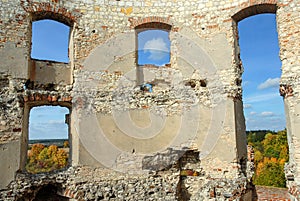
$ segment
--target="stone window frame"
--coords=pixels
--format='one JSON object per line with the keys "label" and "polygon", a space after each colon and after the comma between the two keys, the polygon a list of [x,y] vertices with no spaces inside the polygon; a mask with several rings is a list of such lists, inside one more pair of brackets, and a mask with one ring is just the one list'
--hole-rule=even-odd
{"label": "stone window frame", "polygon": [[[67,122],[68,127],[68,131],[69,151],[69,155],[68,160],[67,167],[71,166],[72,158],[72,138],[71,129],[72,131],[71,124],[71,120],[72,106],[71,102],[57,101],[51,102],[47,100],[48,101],[42,101],[44,100],[38,101],[30,101],[30,100],[24,104],[23,113],[22,138],[21,136],[21,150],[20,157],[21,155],[20,164],[20,170],[23,172],[27,172],[25,167],[27,162],[27,153],[29,141],[29,122],[30,112],[32,108],[43,106],[59,106],[67,108],[69,111]],[[54,171],[58,171],[60,170],[56,170]]]}

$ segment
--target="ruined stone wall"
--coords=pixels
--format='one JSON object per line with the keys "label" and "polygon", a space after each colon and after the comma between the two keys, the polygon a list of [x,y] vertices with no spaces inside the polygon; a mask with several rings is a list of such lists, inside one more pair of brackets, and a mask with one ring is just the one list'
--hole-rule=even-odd
{"label": "ruined stone wall", "polygon": [[[294,166],[290,170],[296,178],[298,174],[297,165],[297,122],[297,75],[299,60],[298,40],[299,36],[299,0],[221,1],[171,1],[167,0],[109,1],[105,0],[89,1],[42,0],[38,1],[2,1],[0,3],[0,87],[0,124],[1,132],[0,137],[3,150],[0,157],[7,162],[1,164],[1,171],[10,173],[0,175],[1,182],[0,189],[6,189],[1,196],[11,200],[34,194],[40,189],[32,186],[56,184],[62,174],[65,180],[73,180],[59,187],[64,193],[71,187],[73,193],[84,192],[74,197],[67,193],[61,195],[76,199],[91,199],[96,198],[121,200],[125,197],[135,199],[145,196],[145,199],[157,200],[164,197],[168,200],[240,199],[251,200],[251,172],[247,160],[245,130],[242,99],[241,76],[243,70],[239,55],[237,22],[249,16],[266,12],[276,13],[283,68],[281,92],[285,97],[291,157]],[[70,172],[79,166],[96,167],[95,171],[119,171],[128,176],[109,175],[102,181],[100,176],[93,175],[94,180],[86,180],[81,183],[71,183],[78,179],[84,179],[85,174],[77,171],[74,181],[65,171],[55,174],[30,176],[26,174],[16,174],[17,169],[23,171],[26,158],[28,135],[28,116],[31,108],[40,105],[66,105],[71,108],[70,137],[72,149],[71,153]],[[57,20],[70,26],[69,64],[56,63],[48,61],[35,61],[30,58],[31,42],[31,21],[47,18]],[[160,67],[150,66],[136,67],[136,27],[150,27],[155,28],[170,27],[169,36],[171,43],[170,64]],[[197,162],[178,165],[178,161],[190,150],[198,150]],[[138,74],[142,73],[144,82],[153,84],[153,92],[143,92],[137,84]],[[97,189],[91,198],[88,194],[89,185],[96,184],[102,186],[101,181],[109,182],[107,189]],[[163,170],[163,178],[159,182],[150,174]],[[129,188],[131,176],[143,183]],[[182,170],[196,172],[196,176],[182,175]],[[15,187],[17,182],[21,182],[29,183],[27,187]],[[96,196],[97,192],[113,192],[114,196],[109,194]],[[121,184],[120,189],[112,189],[116,182]],[[296,179],[292,186],[299,185]],[[150,190],[153,182],[155,191]],[[171,167],[177,164],[175,172]],[[20,151],[13,152],[16,146]],[[46,182],[40,181],[49,177]],[[15,162],[9,162],[12,157]],[[166,191],[163,186],[171,190]]]}
{"label": "ruined stone wall", "polygon": [[300,11],[299,2],[295,1],[277,10],[278,29],[280,50],[280,57],[282,61],[282,71],[280,93],[284,98],[288,137],[289,147],[289,161],[286,165],[286,170],[287,186],[291,195],[298,199],[300,194],[299,189],[299,150],[299,124],[299,64],[300,66],[299,47],[300,41],[296,38],[300,38],[300,21],[299,17],[296,13]]}

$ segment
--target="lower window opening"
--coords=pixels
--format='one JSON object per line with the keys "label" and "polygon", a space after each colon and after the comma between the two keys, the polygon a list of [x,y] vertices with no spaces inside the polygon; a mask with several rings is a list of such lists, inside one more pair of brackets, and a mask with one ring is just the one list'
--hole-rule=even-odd
{"label": "lower window opening", "polygon": [[68,127],[69,119],[69,110],[67,107],[55,106],[40,106],[38,107],[34,107],[30,110],[29,117],[28,141],[27,160],[25,168],[27,172],[32,173],[48,172],[61,169],[68,165],[69,155],[69,125]]}

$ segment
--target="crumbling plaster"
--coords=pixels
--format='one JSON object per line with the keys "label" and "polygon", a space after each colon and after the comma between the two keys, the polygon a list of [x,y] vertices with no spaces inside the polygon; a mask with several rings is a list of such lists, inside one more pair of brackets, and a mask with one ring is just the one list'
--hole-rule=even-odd
{"label": "crumbling plaster", "polygon": [[[166,200],[204,200],[208,199],[227,200],[251,199],[250,165],[247,161],[245,129],[242,100],[241,76],[243,69],[239,56],[237,23],[246,17],[267,12],[276,13],[280,47],[280,57],[283,63],[281,81],[286,110],[291,162],[287,167],[292,179],[287,182],[294,196],[298,196],[299,154],[297,130],[299,84],[298,86],[299,46],[299,0],[227,1],[176,1],[160,0],[110,1],[106,0],[88,1],[41,0],[37,1],[9,1],[1,0],[0,5],[0,56],[1,60],[0,73],[0,109],[1,147],[11,147],[6,151],[1,151],[1,162],[15,167],[1,166],[1,174],[7,174],[3,178],[1,198],[11,200],[35,195],[40,187],[52,183],[60,187],[58,194],[74,199],[134,199],[141,198],[158,200],[162,198]],[[15,171],[24,169],[28,134],[28,116],[30,107],[44,105],[68,105],[71,109],[70,137],[72,149],[70,167],[59,173],[52,173],[33,176]],[[50,17],[71,26],[69,45],[69,65],[47,61],[37,61],[30,59],[31,39],[31,21]],[[148,66],[136,67],[136,27],[148,27],[147,23],[153,23],[162,27],[171,26],[169,33],[171,44],[170,65],[162,67]],[[137,75],[142,75],[144,82],[153,84],[153,93],[140,91]],[[186,164],[181,164],[182,158],[192,157],[184,154],[194,150],[198,157]],[[181,176],[181,170],[195,170],[199,176]],[[126,185],[133,184],[129,173],[141,183],[134,187]],[[90,168],[102,174],[86,173],[84,168]],[[9,156],[13,147],[20,150],[13,153],[13,162]],[[87,193],[91,185],[99,186],[91,193]],[[71,177],[75,182],[63,183]],[[84,177],[88,174],[94,179],[88,180]],[[161,176],[153,176],[153,170]],[[104,180],[100,178],[108,172]],[[106,187],[100,187],[104,181]],[[18,147],[14,142],[21,142]],[[123,172],[124,176],[114,171]]]}

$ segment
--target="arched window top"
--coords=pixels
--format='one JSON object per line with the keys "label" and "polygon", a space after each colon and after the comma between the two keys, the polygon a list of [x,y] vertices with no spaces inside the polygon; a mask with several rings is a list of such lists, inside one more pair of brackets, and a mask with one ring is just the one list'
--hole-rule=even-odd
{"label": "arched window top", "polygon": [[134,19],[135,18],[130,18],[129,20],[131,24],[131,27],[136,29],[137,31],[140,29],[156,29],[171,30],[172,26],[171,25],[170,19],[171,18],[167,17],[149,16],[149,17]]}
{"label": "arched window top", "polygon": [[238,22],[248,17],[259,14],[268,13],[276,13],[277,9],[277,5],[275,4],[258,4],[256,5],[250,6],[239,11],[239,12],[232,16],[233,19],[237,22]]}
{"label": "arched window top", "polygon": [[69,17],[63,15],[59,13],[55,13],[47,11],[41,11],[37,12],[31,13],[32,19],[32,21],[47,20],[51,20],[59,22],[65,24],[67,26],[72,27],[74,23],[73,19]]}
{"label": "arched window top", "polygon": [[137,32],[141,32],[147,30],[159,30],[170,31],[172,27],[171,25],[165,23],[159,22],[151,22],[147,23],[141,24],[135,27],[135,28]]}

